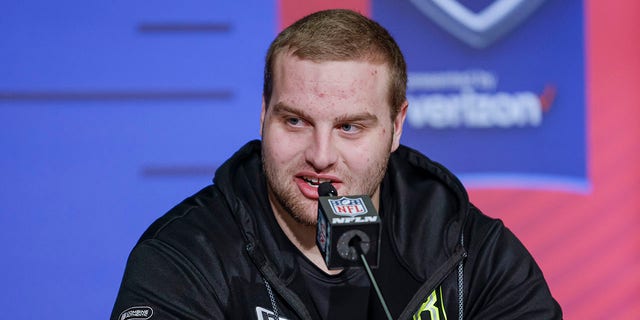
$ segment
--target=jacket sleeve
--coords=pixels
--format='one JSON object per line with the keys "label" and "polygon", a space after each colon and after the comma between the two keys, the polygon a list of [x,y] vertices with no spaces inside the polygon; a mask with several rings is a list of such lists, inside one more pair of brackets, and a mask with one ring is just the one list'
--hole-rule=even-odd
{"label": "jacket sleeve", "polygon": [[501,221],[488,218],[478,211],[474,211],[475,218],[470,220],[471,225],[476,224],[476,228],[467,228],[469,232],[468,258],[465,264],[465,277],[468,277],[466,292],[465,318],[470,319],[562,319],[562,312],[560,306],[552,296],[542,272],[529,252],[510,230],[505,227]]}
{"label": "jacket sleeve", "polygon": [[168,244],[156,239],[142,241],[134,248],[129,257],[121,285],[111,316],[111,320],[140,319],[224,319],[220,304],[210,285],[199,271],[182,255]]}

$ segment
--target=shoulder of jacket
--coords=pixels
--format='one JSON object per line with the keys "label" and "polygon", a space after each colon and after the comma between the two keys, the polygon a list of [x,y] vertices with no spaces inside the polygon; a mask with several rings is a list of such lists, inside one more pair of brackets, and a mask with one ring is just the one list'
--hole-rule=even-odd
{"label": "shoulder of jacket", "polygon": [[176,241],[180,241],[197,236],[201,237],[205,234],[210,235],[215,235],[217,230],[222,229],[228,230],[233,223],[229,213],[229,209],[215,185],[208,185],[193,195],[187,198],[175,206],[162,216],[152,223],[140,238],[139,243],[146,240],[157,239],[170,243]]}

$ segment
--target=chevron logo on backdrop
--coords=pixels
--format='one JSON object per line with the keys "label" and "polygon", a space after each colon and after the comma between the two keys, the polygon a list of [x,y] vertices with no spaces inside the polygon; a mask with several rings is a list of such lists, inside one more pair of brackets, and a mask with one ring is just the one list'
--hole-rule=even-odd
{"label": "chevron logo on backdrop", "polygon": [[[447,31],[470,46],[481,49],[488,46],[506,34],[529,17],[545,0],[514,0],[468,1],[468,5],[462,4],[463,1],[449,0],[409,0],[428,17]],[[478,5],[478,3],[486,3],[484,7],[477,10],[470,9],[469,5]]]}

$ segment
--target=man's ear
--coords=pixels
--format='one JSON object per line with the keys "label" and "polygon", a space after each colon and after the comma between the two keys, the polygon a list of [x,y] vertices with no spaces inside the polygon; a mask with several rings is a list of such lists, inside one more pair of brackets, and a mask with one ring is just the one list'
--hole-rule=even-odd
{"label": "man's ear", "polygon": [[391,152],[395,151],[399,147],[400,143],[400,139],[402,134],[403,127],[407,113],[408,106],[408,102],[409,101],[405,100],[402,105],[400,109],[393,122],[394,129],[393,134],[394,134],[393,139]]}
{"label": "man's ear", "polygon": [[266,106],[264,96],[262,98],[262,103],[260,119],[260,136],[262,136],[264,120],[266,115]]}

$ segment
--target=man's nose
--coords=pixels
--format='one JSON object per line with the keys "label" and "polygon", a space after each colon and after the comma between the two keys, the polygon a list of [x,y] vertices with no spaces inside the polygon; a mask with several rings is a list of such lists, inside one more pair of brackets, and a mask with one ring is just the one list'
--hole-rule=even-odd
{"label": "man's nose", "polygon": [[306,161],[313,166],[316,171],[323,171],[332,167],[337,161],[338,157],[338,153],[335,139],[332,134],[332,130],[316,130],[311,138],[311,140],[305,153]]}

